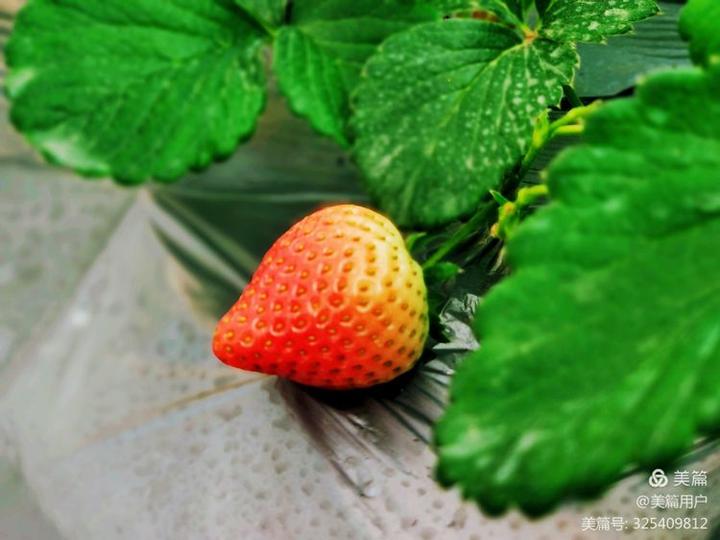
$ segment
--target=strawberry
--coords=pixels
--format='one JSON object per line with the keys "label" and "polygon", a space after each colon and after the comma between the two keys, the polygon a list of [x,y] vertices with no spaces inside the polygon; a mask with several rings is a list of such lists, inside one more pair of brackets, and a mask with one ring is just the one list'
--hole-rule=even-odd
{"label": "strawberry", "polygon": [[251,280],[236,303],[219,322],[213,338],[213,352],[222,362],[237,368],[277,375],[307,385],[333,389],[362,388],[389,381],[412,367],[421,354],[428,331],[426,290],[421,269],[408,253],[401,234],[389,220],[374,211],[355,205],[340,205],[322,209],[306,217],[283,234],[267,252]]}

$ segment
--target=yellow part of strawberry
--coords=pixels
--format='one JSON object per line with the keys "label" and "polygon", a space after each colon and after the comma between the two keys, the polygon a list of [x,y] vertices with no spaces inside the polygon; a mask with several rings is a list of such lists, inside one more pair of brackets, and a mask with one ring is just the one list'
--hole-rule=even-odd
{"label": "yellow part of strawberry", "polygon": [[283,234],[267,252],[251,280],[236,303],[218,323],[213,340],[213,351],[222,362],[237,368],[276,375],[308,385],[332,389],[356,389],[386,382],[409,370],[421,355],[428,332],[428,309],[426,289],[421,268],[411,257],[397,228],[385,217],[369,209],[355,205],[339,205],[322,209],[306,217]]}

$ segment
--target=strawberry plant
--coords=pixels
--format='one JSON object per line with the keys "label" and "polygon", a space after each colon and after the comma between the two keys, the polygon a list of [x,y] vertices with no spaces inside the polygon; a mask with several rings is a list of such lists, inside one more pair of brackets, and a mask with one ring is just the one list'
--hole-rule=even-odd
{"label": "strawberry plant", "polygon": [[[19,15],[6,52],[10,69],[6,85],[15,125],[47,159],[89,176],[111,176],[120,183],[169,182],[231,154],[252,133],[265,104],[267,79],[274,79],[292,111],[348,152],[359,168],[369,200],[405,232],[405,246],[393,225],[369,211],[340,206],[321,211],[309,220],[347,210],[386,232],[386,240],[371,239],[375,250],[396,254],[403,261],[390,286],[371,279],[367,289],[378,288],[417,313],[411,321],[393,309],[386,314],[385,340],[366,339],[357,328],[370,322],[347,312],[351,326],[337,339],[323,332],[300,332],[284,354],[273,338],[286,338],[288,321],[261,316],[279,305],[282,314],[293,298],[277,290],[278,272],[288,274],[288,290],[308,278],[317,291],[323,279],[296,257],[302,222],[278,240],[216,334],[214,349],[222,360],[237,367],[276,373],[304,383],[335,388],[354,388],[387,381],[416,363],[425,334],[427,304],[431,333],[420,368],[440,358],[454,373],[448,406],[435,428],[438,478],[494,513],[516,505],[529,513],[543,513],[565,499],[597,494],[628,471],[669,462],[720,430],[720,287],[716,278],[720,243],[720,16],[716,0],[690,0],[678,22],[694,65],[645,76],[632,96],[601,102],[580,99],[579,83],[610,88],[608,66],[580,78],[581,60],[598,53],[597,44],[626,33],[660,11],[655,0],[293,0],[125,0],[30,0]],[[364,301],[357,271],[369,254],[352,251],[347,287],[355,292],[336,296],[342,306]],[[340,239],[314,247],[334,253],[353,248],[352,225]],[[298,306],[308,326],[317,327],[321,313],[309,302]],[[340,258],[330,267],[334,288],[343,280]],[[355,375],[338,366],[349,354],[358,370]],[[173,197],[159,191],[159,203],[173,208]],[[357,355],[381,356],[380,365],[368,364]],[[343,338],[352,344],[351,353],[338,350]],[[393,273],[387,260],[374,273]],[[459,320],[473,318],[474,335]],[[313,349],[309,364],[299,358]]]}

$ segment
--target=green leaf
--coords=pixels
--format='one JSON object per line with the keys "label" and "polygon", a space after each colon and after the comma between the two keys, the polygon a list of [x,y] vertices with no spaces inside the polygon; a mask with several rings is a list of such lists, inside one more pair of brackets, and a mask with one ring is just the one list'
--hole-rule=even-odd
{"label": "green leaf", "polygon": [[285,16],[285,12],[287,4],[287,0],[235,0],[237,4],[247,12],[258,20],[264,25],[270,28],[276,28],[283,23]]}
{"label": "green leaf", "polygon": [[449,17],[470,17],[478,19],[490,20],[492,22],[499,22],[494,20],[492,16],[496,17],[500,21],[511,24],[513,26],[518,26],[522,24],[522,19],[525,8],[520,3],[528,3],[524,0],[441,0],[438,4],[441,10]]}
{"label": "green leaf", "polygon": [[440,12],[427,4],[413,0],[362,0],[351,2],[344,0],[299,0],[293,4],[291,24],[280,29],[276,37],[274,57],[274,69],[280,87],[294,113],[308,119],[316,130],[333,138],[344,147],[348,145],[346,126],[349,110],[348,96],[357,83],[362,66],[378,45],[388,36],[415,24],[440,17]]}
{"label": "green leaf", "polygon": [[720,19],[720,4],[715,0],[690,0],[681,13],[680,28],[682,35],[690,41],[691,56],[696,63],[700,64],[720,62],[720,35],[718,23]]}
{"label": "green leaf", "polygon": [[549,38],[564,42],[569,41],[587,41],[592,42],[603,41],[606,36],[626,33],[632,30],[633,23],[651,16],[658,12],[658,7],[655,0],[615,0],[611,2],[604,0],[538,0],[536,4],[541,15],[541,34]]}
{"label": "green leaf", "polygon": [[503,175],[526,152],[536,117],[549,106],[558,103],[562,96],[562,84],[570,82],[577,57],[573,46],[556,44],[543,39],[525,39],[514,30],[502,25],[471,19],[455,19],[421,25],[389,38],[368,62],[356,94],[353,124],[357,137],[355,152],[357,160],[366,175],[369,190],[383,209],[402,225],[436,226],[473,211],[487,190],[498,186]]}
{"label": "green leaf", "polygon": [[124,183],[139,183],[151,177],[172,181],[190,168],[200,168],[233,152],[240,140],[251,133],[264,103],[263,72],[259,55],[261,35],[230,0],[126,0],[118,3],[101,0],[33,0],[20,12],[6,55],[11,69],[6,89],[13,102],[12,121],[48,159],[92,176],[112,176]]}
{"label": "green leaf", "polygon": [[506,0],[505,3],[510,8],[512,12],[522,20],[532,4],[532,0]]}
{"label": "green leaf", "polygon": [[660,2],[661,15],[637,23],[633,33],[612,38],[607,44],[591,43],[580,43],[578,49],[581,59],[575,82],[575,90],[581,96],[603,97],[615,95],[635,85],[640,77],[663,68],[685,67],[691,65],[687,44],[683,41],[678,30],[678,23],[682,6],[668,2]]}
{"label": "green leaf", "polygon": [[549,169],[549,187],[555,201],[525,222],[507,248],[513,274],[486,297],[475,325],[483,347],[461,365],[452,387],[452,403],[436,430],[440,458],[439,475],[444,483],[458,483],[466,496],[474,499],[490,511],[501,511],[516,504],[529,512],[543,512],[564,498],[597,493],[632,467],[653,466],[679,457],[699,435],[714,433],[720,428],[720,291],[718,243],[720,230],[720,73],[681,70],[656,76],[638,89],[637,98],[612,102],[588,120],[584,144],[565,152]]}

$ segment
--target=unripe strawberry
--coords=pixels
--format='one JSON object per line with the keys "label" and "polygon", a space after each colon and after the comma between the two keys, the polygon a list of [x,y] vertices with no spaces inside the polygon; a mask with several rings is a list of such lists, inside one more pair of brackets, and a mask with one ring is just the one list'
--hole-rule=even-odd
{"label": "unripe strawberry", "polygon": [[303,219],[280,237],[267,253],[238,301],[219,322],[213,340],[213,351],[222,362],[234,367],[281,376],[308,385],[336,389],[362,388],[389,381],[412,367],[421,354],[428,329],[426,290],[421,269],[408,253],[401,235],[391,222],[376,212],[354,205],[339,205],[320,210]]}

